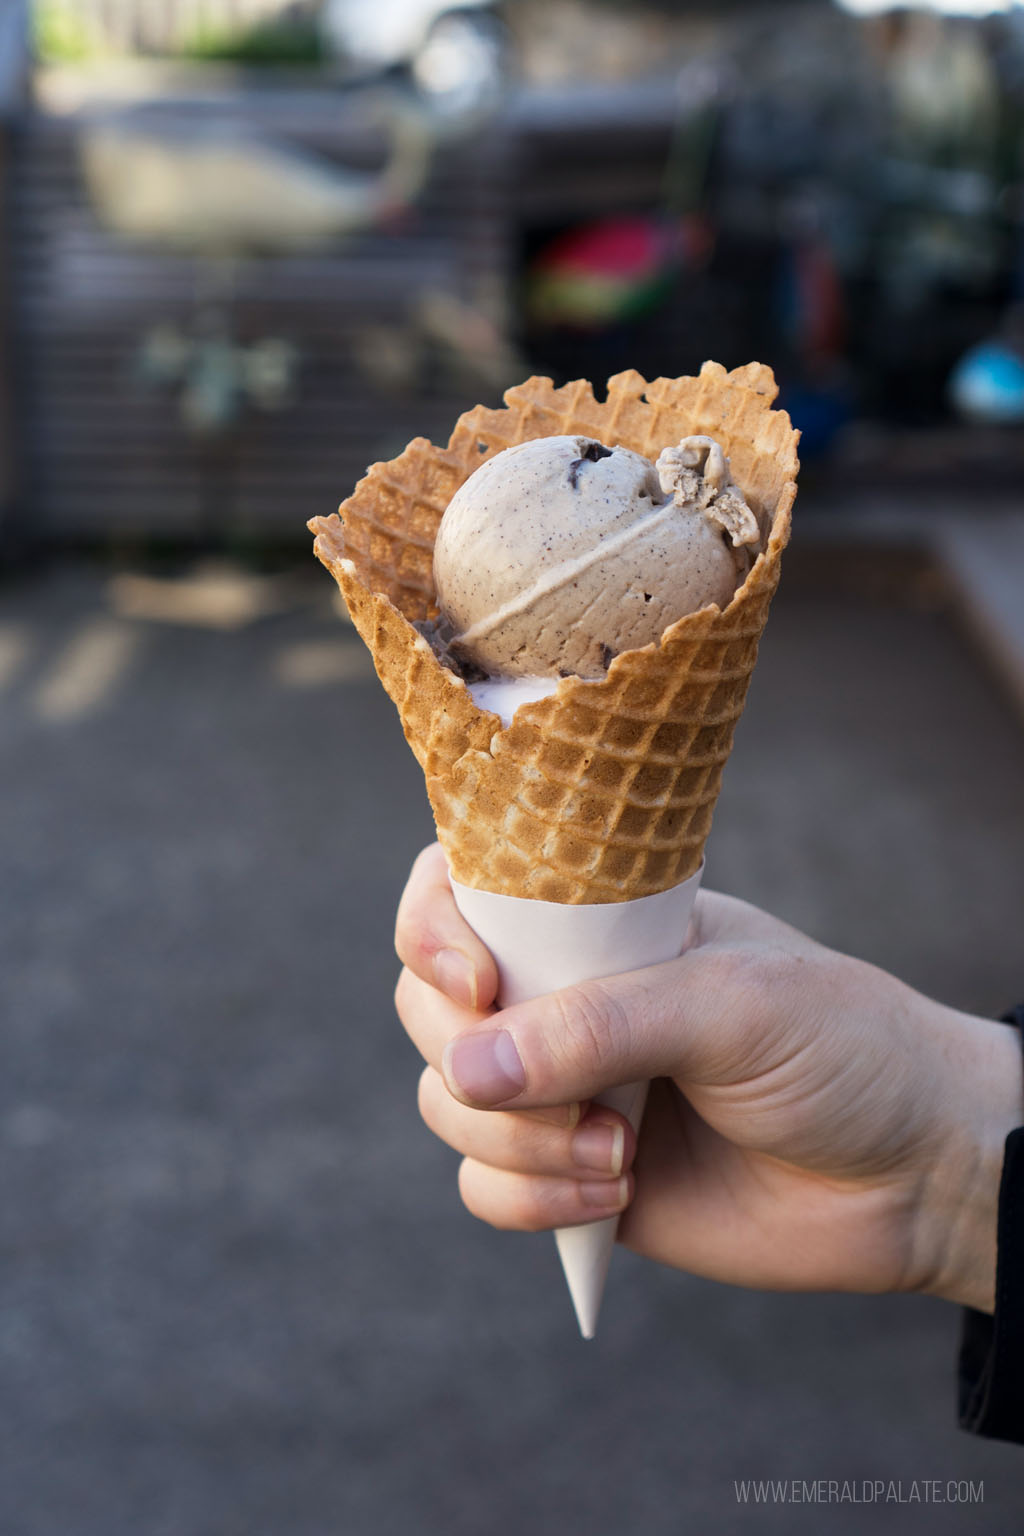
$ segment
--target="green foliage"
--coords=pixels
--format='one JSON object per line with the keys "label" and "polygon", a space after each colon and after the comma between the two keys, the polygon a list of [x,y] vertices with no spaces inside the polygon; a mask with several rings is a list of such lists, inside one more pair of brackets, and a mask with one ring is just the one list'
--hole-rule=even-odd
{"label": "green foliage", "polygon": [[72,0],[34,0],[32,11],[32,34],[34,53],[44,63],[75,63],[100,56],[103,51],[100,40]]}
{"label": "green foliage", "polygon": [[[171,52],[174,57],[195,60],[231,62],[246,65],[312,65],[324,62],[325,50],[314,21],[272,21],[234,28],[206,26],[189,34]],[[35,57],[44,63],[59,64],[81,63],[121,52],[74,0],[33,0],[32,18]]]}
{"label": "green foliage", "polygon": [[180,53],[187,58],[257,65],[308,65],[322,62],[325,55],[318,31],[311,23],[266,23],[246,29],[205,29],[194,34],[183,43]]}

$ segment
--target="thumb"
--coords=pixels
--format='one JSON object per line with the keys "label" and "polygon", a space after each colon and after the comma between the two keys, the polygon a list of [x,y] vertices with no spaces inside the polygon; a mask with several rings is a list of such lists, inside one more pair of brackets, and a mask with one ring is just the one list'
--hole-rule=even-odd
{"label": "thumb", "polygon": [[[448,1042],[442,1064],[447,1084],[454,1097],[477,1108],[527,1108],[559,1105],[589,1099],[611,1086],[661,1076],[703,1075],[712,1066],[710,1055],[719,1055],[724,1033],[736,1037],[735,986],[721,950],[695,950],[671,962],[567,988],[494,1015]],[[731,1016],[732,1029],[722,1029]]]}

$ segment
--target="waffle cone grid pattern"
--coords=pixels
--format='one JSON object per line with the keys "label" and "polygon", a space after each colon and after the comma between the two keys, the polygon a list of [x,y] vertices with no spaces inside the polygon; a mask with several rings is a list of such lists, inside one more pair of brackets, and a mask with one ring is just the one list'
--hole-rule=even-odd
{"label": "waffle cone grid pattern", "polygon": [[[460,418],[446,449],[416,438],[395,461],[374,465],[336,516],[311,520],[317,556],[334,574],[423,771],[439,834],[453,877],[466,886],[564,904],[618,902],[665,891],[694,873],[700,864],[736,722],[741,714],[789,531],[795,489],[797,436],[786,413],[770,410],[777,390],[770,370],[754,363],[731,373],[708,362],[698,377],[648,382],[633,371],[609,379],[607,400],[599,403],[586,380],[555,389],[549,379],[532,379],[507,391],[505,409],[474,408]],[[601,681],[564,678],[550,697],[519,708],[510,727],[476,706],[463,682],[441,665],[411,622],[435,615],[431,554],[438,524],[456,488],[488,457],[527,438],[579,433],[656,458],[662,448],[696,432],[717,438],[731,462],[732,475],[768,533],[767,546],[725,611],[712,605],[669,626],[659,644],[619,654]]]}

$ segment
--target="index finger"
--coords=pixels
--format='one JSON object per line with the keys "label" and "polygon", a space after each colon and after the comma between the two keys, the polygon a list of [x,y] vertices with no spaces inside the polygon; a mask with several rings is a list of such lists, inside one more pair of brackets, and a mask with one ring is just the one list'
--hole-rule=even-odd
{"label": "index finger", "polygon": [[400,960],[415,975],[465,1006],[480,1010],[488,1009],[496,997],[498,979],[493,957],[458,911],[452,891],[446,862],[439,844],[435,843],[424,850],[415,861],[398,907],[394,944]]}

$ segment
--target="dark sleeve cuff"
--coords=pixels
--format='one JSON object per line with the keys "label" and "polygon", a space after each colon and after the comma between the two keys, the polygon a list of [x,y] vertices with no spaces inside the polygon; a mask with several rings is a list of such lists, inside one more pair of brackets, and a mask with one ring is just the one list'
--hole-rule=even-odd
{"label": "dark sleeve cuff", "polygon": [[[968,1308],[964,1310],[959,1357],[959,1421],[961,1428],[985,1437],[1024,1443],[1024,1126],[1007,1136],[999,1194],[995,1307],[993,1316]],[[1003,1019],[1024,1030],[1024,1004]]]}

